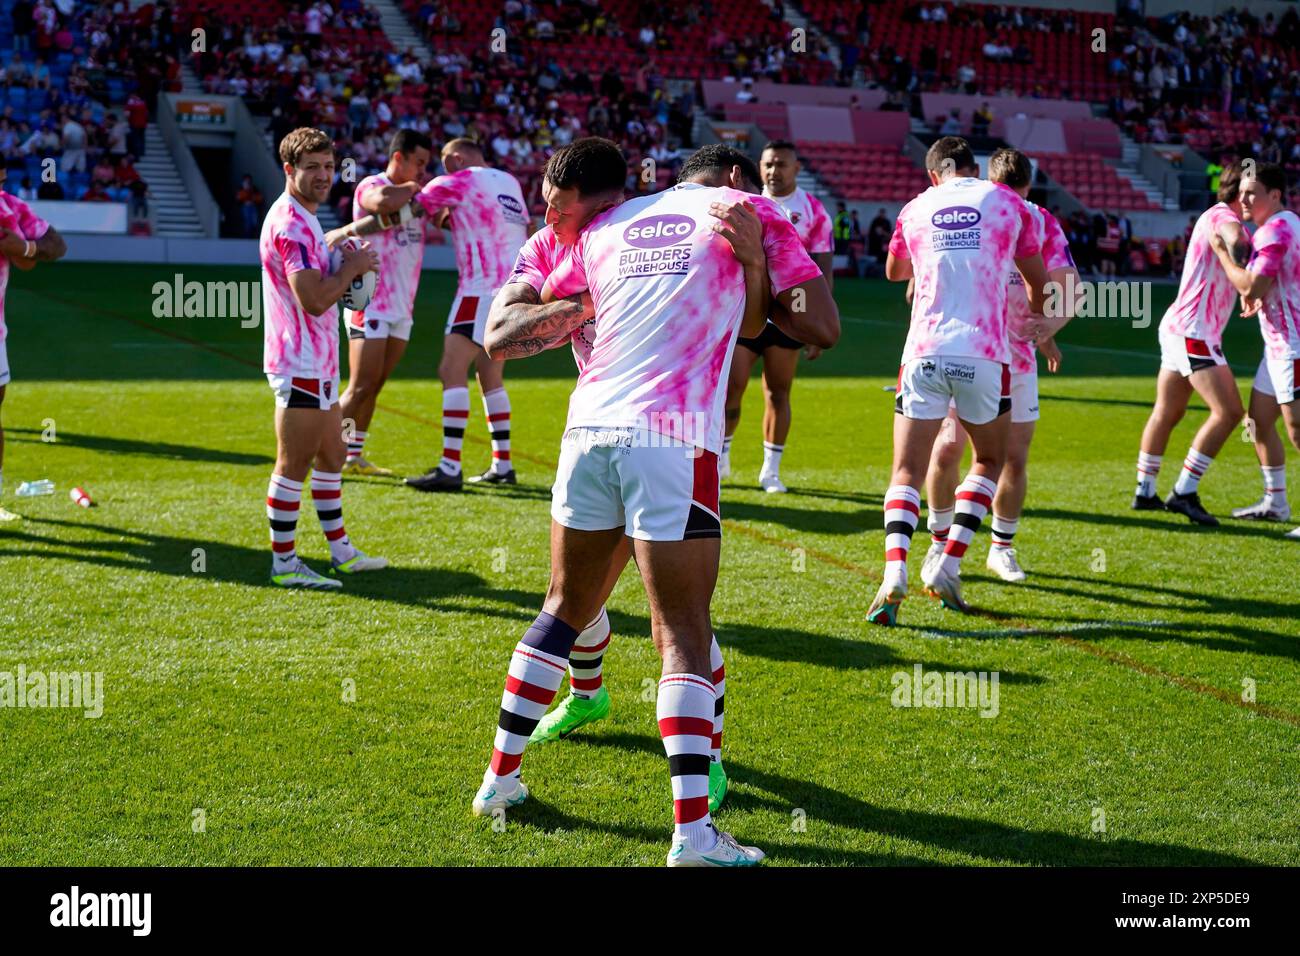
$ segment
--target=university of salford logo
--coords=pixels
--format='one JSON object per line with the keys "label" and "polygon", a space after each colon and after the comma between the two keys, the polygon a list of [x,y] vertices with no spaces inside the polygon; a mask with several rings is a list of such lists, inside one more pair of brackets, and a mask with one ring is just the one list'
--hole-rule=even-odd
{"label": "university of salford logo", "polygon": [[980,222],[981,215],[978,209],[967,206],[953,206],[936,211],[932,216],[932,225],[937,228],[947,230],[958,230],[971,228]]}
{"label": "university of salford logo", "polygon": [[644,249],[657,248],[686,242],[695,231],[695,222],[685,215],[667,214],[637,220],[625,229],[623,236],[624,240],[631,245]]}

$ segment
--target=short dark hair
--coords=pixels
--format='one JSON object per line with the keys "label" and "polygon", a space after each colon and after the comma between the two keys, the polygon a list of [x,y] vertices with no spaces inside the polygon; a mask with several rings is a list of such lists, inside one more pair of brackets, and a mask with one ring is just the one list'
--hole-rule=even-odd
{"label": "short dark hair", "polygon": [[973,169],[977,167],[971,147],[964,138],[956,136],[944,136],[937,140],[927,151],[925,165],[928,171],[939,173],[944,171],[948,160],[952,162],[954,170]]}
{"label": "short dark hair", "polygon": [[743,176],[756,186],[762,183],[762,178],[756,165],[748,155],[733,147],[718,143],[701,147],[687,159],[678,174],[678,182],[687,182],[702,178],[713,179],[720,175],[725,175],[734,166],[739,166]]}
{"label": "short dark hair", "polygon": [[396,151],[408,155],[414,153],[416,149],[422,148],[432,153],[432,140],[428,135],[415,129],[406,128],[396,130],[390,140],[388,150],[390,155]]}
{"label": "short dark hair", "polygon": [[1033,170],[1029,158],[1020,150],[1013,148],[1000,148],[991,155],[988,168],[989,181],[1002,184],[1017,190],[1032,183]]}
{"label": "short dark hair", "polygon": [[1286,200],[1287,180],[1285,169],[1279,164],[1268,162],[1257,162],[1255,165],[1253,178],[1265,187],[1267,191],[1277,190],[1281,191],[1283,203]]}
{"label": "short dark hair", "polygon": [[786,150],[793,152],[798,156],[798,151],[794,142],[784,139],[776,139],[768,142],[763,147],[762,152]]}
{"label": "short dark hair", "polygon": [[543,177],[556,188],[564,190],[576,188],[580,196],[590,196],[624,190],[628,173],[627,161],[620,147],[610,139],[592,136],[580,138],[555,150],[546,163]]}

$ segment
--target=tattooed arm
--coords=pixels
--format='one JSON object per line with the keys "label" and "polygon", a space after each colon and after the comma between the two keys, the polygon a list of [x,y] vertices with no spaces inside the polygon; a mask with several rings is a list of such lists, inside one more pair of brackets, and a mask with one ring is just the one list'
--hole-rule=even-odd
{"label": "tattooed arm", "polygon": [[515,282],[504,286],[493,301],[486,325],[484,347],[493,360],[527,357],[563,344],[569,339],[573,331],[592,315],[590,296],[585,292],[544,303],[540,294],[526,282]]}

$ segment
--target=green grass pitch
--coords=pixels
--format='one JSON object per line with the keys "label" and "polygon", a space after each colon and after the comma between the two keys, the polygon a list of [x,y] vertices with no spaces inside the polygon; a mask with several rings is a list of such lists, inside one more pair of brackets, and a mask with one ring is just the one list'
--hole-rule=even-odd
{"label": "green grass pitch", "polygon": [[[670,790],[650,692],[659,673],[640,584],[629,570],[609,602],[615,637],[604,659],[612,716],[565,742],[529,749],[523,767],[534,798],[498,832],[468,811],[489,752],[509,650],[536,613],[547,579],[548,494],[574,368],[566,350],[508,367],[519,487],[433,497],[378,478],[348,481],[344,512],[353,540],[394,565],[333,595],[273,590],[263,500],[273,455],[272,398],[260,370],[261,332],[229,319],[154,319],[150,309],[155,281],[257,278],[253,269],[60,264],[13,277],[6,302],[13,381],[4,404],[6,505],[25,520],[0,526],[0,671],[103,671],[103,716],[90,720],[76,710],[0,708],[0,862],[16,864],[615,864],[662,865],[671,826]],[[864,622],[882,562],[881,496],[888,478],[893,383],[907,320],[899,286],[847,280],[836,287],[845,325],[840,346],[800,372],[782,498],[759,492],[761,392],[751,387],[723,498],[724,558],[712,615],[729,672],[725,756],[733,785],[719,822],[781,865],[1006,864],[1300,864],[1300,549],[1277,528],[1227,520],[1219,530],[1196,529],[1175,515],[1130,513],[1137,442],[1154,391],[1156,322],[1172,290],[1156,289],[1151,328],[1083,319],[1061,334],[1065,368],[1042,380],[1042,411],[1019,547],[1030,580],[1004,586],[983,569],[987,527],[966,561],[966,596],[984,613],[962,618],[914,595],[892,631]],[[425,470],[441,448],[437,358],[454,276],[430,272],[421,286],[413,348],[381,398],[367,454],[405,474]],[[894,674],[924,670],[998,672],[999,711],[892,707]],[[1251,445],[1233,438],[1202,485],[1205,504],[1218,515],[1258,498],[1260,481]],[[1224,347],[1247,388],[1261,349],[1255,323],[1234,319]],[[1203,407],[1196,404],[1170,446],[1160,491],[1167,492]],[[471,473],[489,460],[477,396],[464,455]],[[328,554],[313,515],[303,515],[299,551],[319,568]],[[18,482],[46,476],[58,483],[53,498],[15,499]],[[81,511],[67,497],[82,484],[99,504]]]}

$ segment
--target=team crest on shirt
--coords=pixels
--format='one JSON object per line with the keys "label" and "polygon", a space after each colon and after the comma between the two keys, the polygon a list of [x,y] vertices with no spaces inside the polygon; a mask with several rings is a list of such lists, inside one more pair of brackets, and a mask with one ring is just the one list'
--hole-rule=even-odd
{"label": "team crest on shirt", "polygon": [[332,386],[332,382],[323,382],[323,393],[325,398],[329,399]]}
{"label": "team crest on shirt", "polygon": [[936,367],[935,362],[928,360],[923,360],[920,366],[920,369],[923,375],[930,377],[934,374]]}
{"label": "team crest on shirt", "polygon": [[372,331],[378,329],[379,325],[378,320],[373,320],[368,320],[368,326]]}
{"label": "team crest on shirt", "polygon": [[789,217],[792,224],[796,224],[800,221],[801,217],[801,213],[796,211],[790,213]]}

